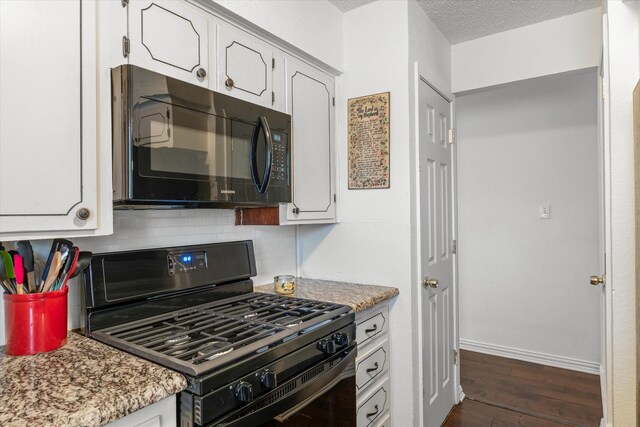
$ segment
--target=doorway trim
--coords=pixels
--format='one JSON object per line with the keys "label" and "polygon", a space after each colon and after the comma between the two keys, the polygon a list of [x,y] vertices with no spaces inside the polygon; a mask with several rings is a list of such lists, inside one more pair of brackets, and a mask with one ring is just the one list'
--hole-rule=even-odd
{"label": "doorway trim", "polygon": [[[410,149],[413,161],[411,168],[411,179],[412,187],[411,196],[412,204],[411,211],[412,281],[413,285],[411,293],[413,314],[412,318],[416,327],[417,339],[413,341],[414,370],[417,374],[417,379],[413,382],[414,388],[414,407],[415,421],[414,426],[425,426],[423,399],[424,386],[423,381],[423,329],[422,325],[423,303],[421,296],[421,282],[420,271],[421,247],[420,243],[421,229],[419,220],[421,211],[420,206],[419,151],[420,147],[419,128],[419,91],[421,82],[425,83],[450,103],[451,121],[451,128],[456,129],[455,96],[450,92],[437,83],[438,79],[427,70],[420,70],[419,61],[414,61],[413,74],[410,79],[412,86],[409,93],[413,96],[411,117],[413,121],[412,132],[412,141]],[[458,280],[458,256],[454,253],[453,262],[453,329],[454,349],[459,353],[459,303]],[[458,236],[457,170],[457,145],[453,143],[452,174],[452,236],[457,242]],[[454,403],[459,404],[465,396],[460,384],[460,363],[459,358],[455,365],[453,378],[454,384]]]}

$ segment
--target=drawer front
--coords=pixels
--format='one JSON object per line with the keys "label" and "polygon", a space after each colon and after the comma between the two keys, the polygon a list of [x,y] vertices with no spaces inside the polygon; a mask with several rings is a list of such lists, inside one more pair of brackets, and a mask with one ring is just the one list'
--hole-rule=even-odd
{"label": "drawer front", "polygon": [[356,365],[356,388],[358,393],[365,387],[372,383],[388,371],[389,361],[389,347],[388,340],[385,339],[382,345],[358,358]]}
{"label": "drawer front", "polygon": [[387,413],[387,414],[383,416],[381,420],[375,424],[375,427],[391,427],[391,418],[389,413]]}
{"label": "drawer front", "polygon": [[388,311],[386,305],[383,310],[368,317],[364,317],[362,321],[357,322],[356,331],[356,339],[359,346],[361,346],[373,338],[387,331],[388,327]]}
{"label": "drawer front", "polygon": [[374,425],[378,421],[382,419],[388,409],[390,395],[389,380],[388,378],[360,403],[357,410],[357,427],[364,427]]}

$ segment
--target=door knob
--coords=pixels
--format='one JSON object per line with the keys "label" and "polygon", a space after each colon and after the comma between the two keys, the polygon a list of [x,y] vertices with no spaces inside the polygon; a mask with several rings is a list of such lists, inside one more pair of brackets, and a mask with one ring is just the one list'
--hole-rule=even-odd
{"label": "door knob", "polygon": [[425,277],[423,280],[423,286],[426,287],[437,288],[439,283],[437,279],[436,279]]}
{"label": "door knob", "polygon": [[597,285],[601,285],[605,283],[605,279],[604,276],[591,276],[590,279],[590,284],[595,286]]}

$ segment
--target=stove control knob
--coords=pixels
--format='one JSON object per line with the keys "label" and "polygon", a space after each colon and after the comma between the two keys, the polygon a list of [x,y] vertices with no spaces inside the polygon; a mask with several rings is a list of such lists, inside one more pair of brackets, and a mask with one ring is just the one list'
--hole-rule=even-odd
{"label": "stove control knob", "polygon": [[276,373],[272,371],[267,369],[267,370],[263,371],[260,378],[261,384],[265,387],[271,389],[276,387],[277,385],[277,377]]}
{"label": "stove control knob", "polygon": [[249,402],[253,400],[253,391],[252,386],[249,382],[241,381],[235,386],[235,397],[237,401],[244,402]]}
{"label": "stove control knob", "polygon": [[336,347],[335,342],[331,340],[323,339],[324,340],[320,340],[317,344],[317,348],[325,353],[332,354],[336,352]]}
{"label": "stove control knob", "polygon": [[349,344],[349,338],[347,334],[341,332],[337,332],[339,333],[334,334],[333,339],[335,343],[339,346],[345,346]]}

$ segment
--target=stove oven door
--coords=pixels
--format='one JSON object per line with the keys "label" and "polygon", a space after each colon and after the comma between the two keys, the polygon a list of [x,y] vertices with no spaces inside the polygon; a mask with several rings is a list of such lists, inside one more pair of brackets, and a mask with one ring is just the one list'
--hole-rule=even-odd
{"label": "stove oven door", "polygon": [[307,369],[251,403],[215,422],[212,426],[237,427],[285,427],[356,427],[355,367],[356,343]]}

